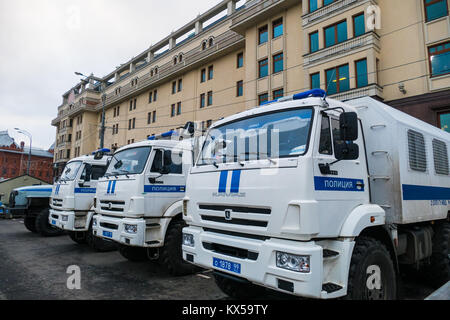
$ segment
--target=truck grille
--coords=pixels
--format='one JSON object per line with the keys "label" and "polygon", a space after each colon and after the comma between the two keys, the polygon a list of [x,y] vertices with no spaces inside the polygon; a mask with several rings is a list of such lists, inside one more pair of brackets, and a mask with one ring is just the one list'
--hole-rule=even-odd
{"label": "truck grille", "polygon": [[233,247],[215,243],[211,243],[203,242],[203,247],[207,250],[213,251],[213,252],[242,259],[248,259],[254,261],[258,259],[259,254],[254,252],[253,252],[240,248]]}
{"label": "truck grille", "polygon": [[105,211],[114,212],[124,212],[125,201],[100,201],[100,204],[101,210]]}
{"label": "truck grille", "polygon": [[252,213],[257,214],[270,215],[271,213],[271,209],[269,208],[243,207],[245,206],[235,206],[213,205],[209,205],[203,204],[198,207],[202,210],[216,211],[225,212],[225,210],[232,210],[232,212],[243,213]]}
{"label": "truck grille", "polygon": [[63,205],[63,200],[61,199],[53,199],[52,204],[54,205],[52,206],[58,207],[62,207]]}
{"label": "truck grille", "polygon": [[100,222],[100,226],[107,229],[114,230],[118,230],[118,225],[113,224],[109,223],[102,222],[101,224]]}
{"label": "truck grille", "polygon": [[262,227],[267,227],[268,223],[267,221],[262,221],[245,219],[235,218],[228,220],[226,218],[222,217],[213,216],[205,215],[201,215],[202,220],[228,224],[239,225],[251,226]]}

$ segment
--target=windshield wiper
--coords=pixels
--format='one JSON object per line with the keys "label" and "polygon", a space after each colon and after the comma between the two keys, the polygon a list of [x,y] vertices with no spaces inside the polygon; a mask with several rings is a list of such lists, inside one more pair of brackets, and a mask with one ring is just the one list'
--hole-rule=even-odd
{"label": "windshield wiper", "polygon": [[219,168],[219,167],[215,158],[204,158],[201,160],[206,161],[210,161],[214,162],[211,164],[213,165],[217,168]]}
{"label": "windshield wiper", "polygon": [[[263,155],[268,156],[268,154],[266,153],[249,152],[248,152],[244,152],[246,153],[242,153],[239,155],[254,155],[258,156]],[[259,160],[267,160],[273,164],[277,164],[278,163],[274,160],[268,157],[264,159],[256,159]]]}

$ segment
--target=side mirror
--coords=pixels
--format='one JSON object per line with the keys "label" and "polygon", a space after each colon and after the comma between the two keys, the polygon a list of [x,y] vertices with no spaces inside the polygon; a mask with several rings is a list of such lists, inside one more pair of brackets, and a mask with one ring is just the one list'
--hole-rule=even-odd
{"label": "side mirror", "polygon": [[349,143],[343,142],[335,145],[335,155],[336,159],[340,161],[343,160],[355,160],[359,158],[359,147],[358,145],[353,143],[353,142]]}
{"label": "side mirror", "polygon": [[94,156],[94,159],[97,160],[101,160],[104,156],[104,152],[102,151],[97,151]]}
{"label": "side mirror", "polygon": [[163,166],[159,172],[160,174],[165,175],[170,173],[170,167],[168,166]]}
{"label": "side mirror", "polygon": [[339,140],[348,141],[356,141],[358,138],[358,118],[356,113],[354,112],[345,112],[340,115],[340,131],[341,139]]}

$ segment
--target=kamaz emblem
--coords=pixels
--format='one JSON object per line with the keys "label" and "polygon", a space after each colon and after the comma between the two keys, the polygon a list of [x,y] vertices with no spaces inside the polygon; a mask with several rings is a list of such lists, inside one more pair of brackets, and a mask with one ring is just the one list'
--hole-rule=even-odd
{"label": "kamaz emblem", "polygon": [[231,214],[232,212],[233,211],[228,209],[226,210],[225,211],[225,220],[230,221],[232,220]]}

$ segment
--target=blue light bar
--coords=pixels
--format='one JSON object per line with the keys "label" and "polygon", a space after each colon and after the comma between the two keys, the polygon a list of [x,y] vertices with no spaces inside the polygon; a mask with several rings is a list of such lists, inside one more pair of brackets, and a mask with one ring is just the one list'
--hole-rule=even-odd
{"label": "blue light bar", "polygon": [[177,132],[175,131],[168,131],[170,132],[163,133],[159,135],[155,136],[152,136],[147,139],[150,141],[157,140],[159,138],[165,138],[173,136],[177,134]]}
{"label": "blue light bar", "polygon": [[321,89],[315,89],[301,93],[294,94],[293,99],[293,100],[297,100],[304,99],[310,97],[318,97],[325,98],[327,95],[325,91]]}
{"label": "blue light bar", "polygon": [[92,155],[94,155],[98,152],[109,153],[111,153],[111,150],[106,148],[102,148],[104,149],[100,149],[93,152]]}

